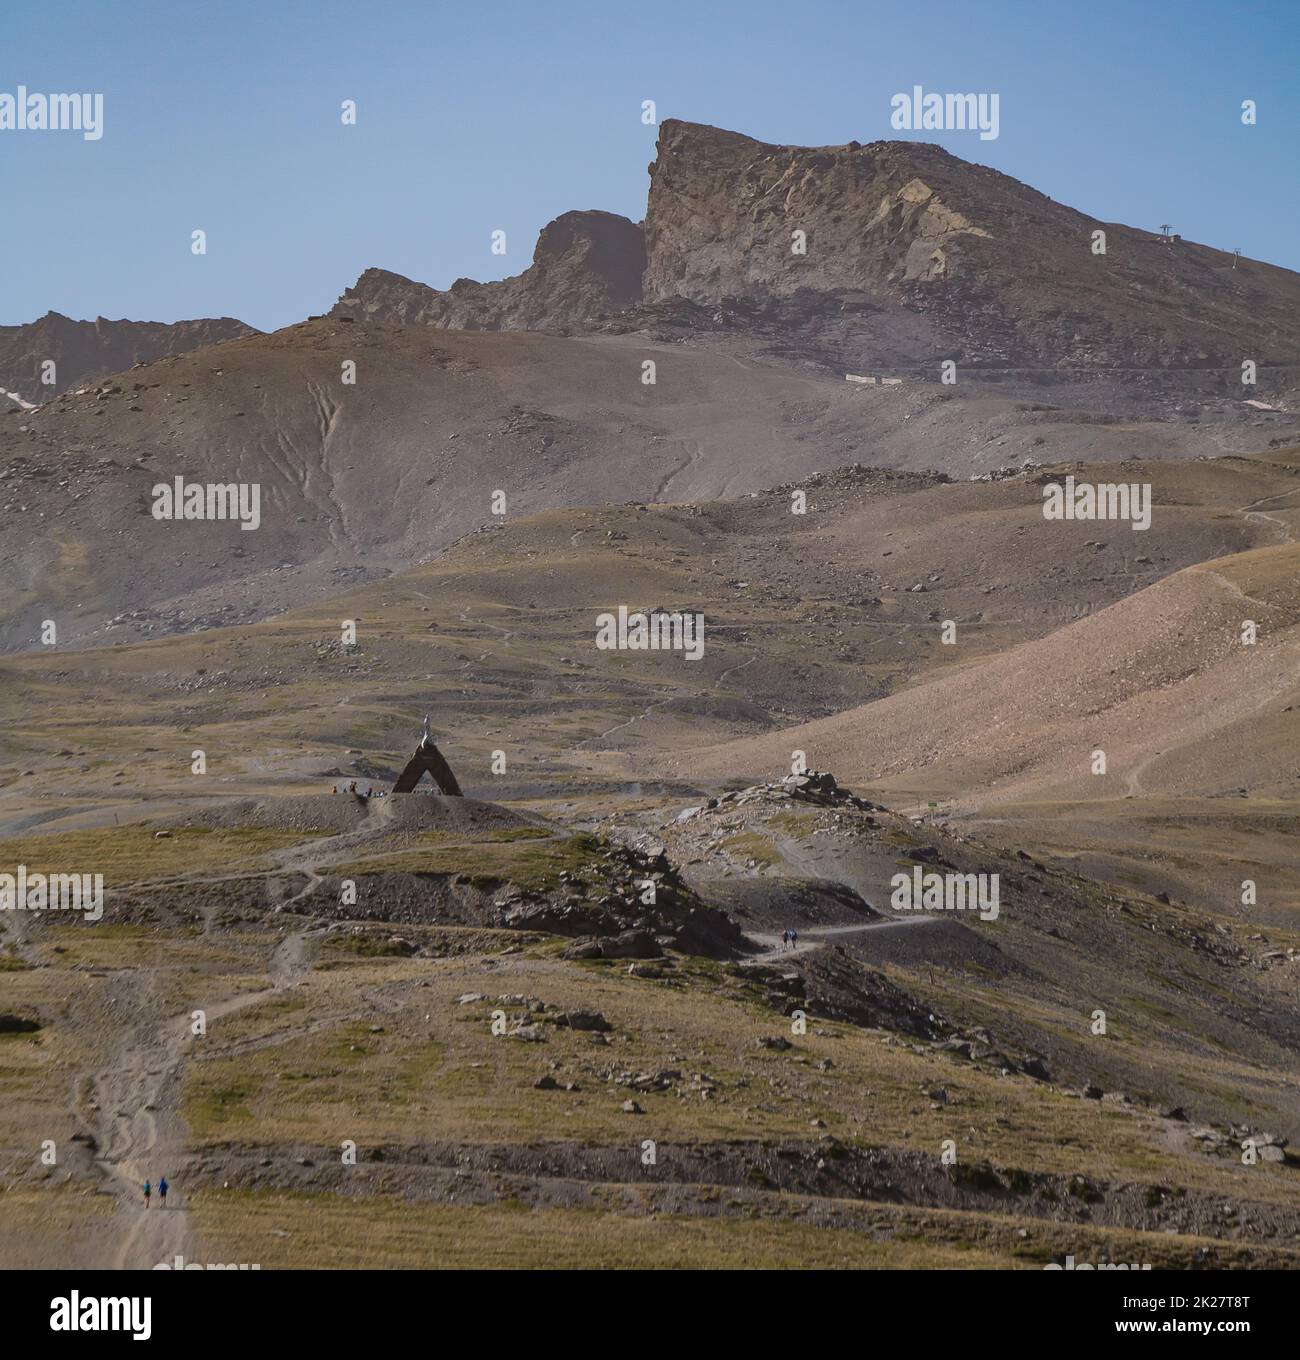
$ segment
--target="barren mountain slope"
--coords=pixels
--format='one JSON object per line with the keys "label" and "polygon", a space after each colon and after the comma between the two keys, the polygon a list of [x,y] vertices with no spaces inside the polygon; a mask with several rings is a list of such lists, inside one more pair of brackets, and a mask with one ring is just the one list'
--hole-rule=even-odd
{"label": "barren mountain slope", "polygon": [[[55,619],[65,640],[96,636],[117,616],[156,632],[251,619],[331,594],[351,582],[405,568],[492,519],[492,494],[503,491],[509,516],[560,504],[699,499],[740,494],[854,461],[980,475],[1013,461],[1259,450],[1278,426],[1237,423],[1218,426],[1104,424],[1077,413],[930,383],[872,389],[717,349],[701,350],[629,336],[582,337],[444,332],[324,319],[163,361],[28,412],[0,417],[0,640],[10,649],[34,646],[41,621]],[[152,489],[179,476],[190,482],[258,485],[261,527],[251,533],[230,522],[153,520]]]}
{"label": "barren mountain slope", "polygon": [[[1004,799],[1051,798],[1082,800],[1141,794],[1220,794],[1241,789],[1293,798],[1300,789],[1296,765],[1300,691],[1300,602],[1294,590],[1300,547],[1289,543],[1187,569],[1116,604],[998,657],[835,717],[690,756],[689,768],[698,776],[770,775],[788,767],[793,749],[804,750],[810,766],[833,766],[853,781],[878,786],[926,784],[959,804],[973,797],[986,810]],[[1245,646],[1241,632],[1249,619],[1258,626],[1258,642]],[[1096,751],[1105,752],[1105,772],[1092,770]]]}

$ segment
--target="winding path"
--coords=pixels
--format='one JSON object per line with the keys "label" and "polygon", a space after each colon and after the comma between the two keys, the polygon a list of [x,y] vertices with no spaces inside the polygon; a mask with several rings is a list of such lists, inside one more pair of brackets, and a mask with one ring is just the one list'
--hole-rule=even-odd
{"label": "winding path", "polygon": [[793,949],[782,946],[780,935],[763,932],[746,932],[747,938],[764,948],[765,952],[742,961],[742,966],[765,963],[822,948],[834,937],[917,927],[932,923],[941,918],[925,915],[881,920],[861,925],[810,927],[799,931],[799,939]]}
{"label": "winding path", "polygon": [[[95,1162],[103,1177],[103,1187],[116,1197],[119,1240],[111,1264],[116,1269],[149,1269],[180,1256],[189,1262],[195,1259],[195,1240],[184,1201],[174,1193],[167,1208],[158,1201],[146,1209],[141,1190],[145,1178],[155,1183],[163,1176],[175,1181],[188,1153],[179,1111],[181,1081],[187,1052],[193,1041],[190,1011],[159,1021],[144,1019],[135,1025],[105,1067],[79,1074],[73,1081],[72,1111],[77,1121],[97,1142]],[[301,933],[282,940],[268,963],[273,985],[204,1007],[207,1025],[257,1003],[298,982],[308,969]],[[151,970],[147,980],[156,982],[157,970]],[[139,980],[132,978],[131,987],[139,989]]]}

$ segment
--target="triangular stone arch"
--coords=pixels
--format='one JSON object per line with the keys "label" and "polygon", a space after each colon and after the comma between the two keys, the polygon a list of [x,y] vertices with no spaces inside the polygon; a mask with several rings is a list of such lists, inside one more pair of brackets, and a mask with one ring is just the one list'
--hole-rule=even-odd
{"label": "triangular stone arch", "polygon": [[464,797],[463,793],[448,763],[432,740],[426,715],[422,739],[415,752],[401,773],[392,790],[393,793],[407,793],[415,790],[424,774],[428,774],[440,792],[445,796]]}

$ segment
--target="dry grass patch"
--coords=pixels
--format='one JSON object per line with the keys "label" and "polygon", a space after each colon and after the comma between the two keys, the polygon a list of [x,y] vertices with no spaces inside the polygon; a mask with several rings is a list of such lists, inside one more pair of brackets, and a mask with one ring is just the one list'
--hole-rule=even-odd
{"label": "dry grass patch", "polygon": [[198,871],[239,867],[251,869],[269,867],[268,853],[310,838],[306,833],[285,833],[253,828],[218,829],[186,827],[172,829],[160,839],[153,825],[135,824],[0,840],[0,868],[25,864],[30,872],[93,873],[103,874],[106,892],[136,883],[176,877]]}
{"label": "dry grass patch", "polygon": [[1217,1262],[1234,1267],[1300,1266],[1300,1252],[1221,1243],[1210,1239],[1001,1218],[990,1215],[842,1201],[823,1202],[838,1218],[836,1225],[798,1221],[815,1210],[814,1202],[797,1196],[754,1196],[720,1214],[627,1212],[626,1187],[592,1186],[597,1208],[528,1207],[513,1200],[489,1205],[448,1206],[406,1202],[384,1194],[344,1199],[324,1194],[203,1190],[190,1197],[190,1213],[212,1259],[257,1263],[263,1268],[396,1269],[525,1268],[727,1269],[1039,1269],[1070,1254],[1081,1260],[1184,1269],[1207,1249]]}

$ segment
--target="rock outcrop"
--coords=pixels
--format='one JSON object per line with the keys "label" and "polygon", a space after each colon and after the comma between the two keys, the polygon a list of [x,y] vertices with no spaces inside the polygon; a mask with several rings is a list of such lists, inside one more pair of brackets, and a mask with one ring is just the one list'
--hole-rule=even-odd
{"label": "rock outcrop", "polygon": [[[198,319],[169,323],[111,320],[77,321],[52,311],[34,322],[16,326],[0,326],[0,387],[14,405],[37,405],[88,380],[125,371],[137,363],[152,362],[214,344],[259,333],[234,318]],[[53,383],[42,382],[46,361],[53,361]]]}
{"label": "rock outcrop", "polygon": [[650,168],[645,295],[652,302],[680,296],[703,302],[726,298],[787,297],[805,290],[823,295],[859,292],[871,295],[900,283],[943,278],[956,268],[965,248],[991,234],[948,203],[935,182],[947,189],[954,164],[977,175],[1001,178],[978,167],[966,166],[933,145],[894,142],[814,149],[768,145],[735,133],[669,119],[661,128],[657,158]]}
{"label": "rock outcrop", "polygon": [[618,311],[640,299],[645,256],[643,230],[626,218],[600,211],[577,211],[564,214],[547,225],[539,236],[531,267],[518,276],[486,284],[461,278],[443,292],[380,269],[367,269],[334,307],[331,314],[391,323],[462,330],[543,330],[563,332]]}

